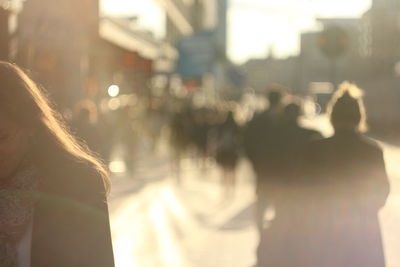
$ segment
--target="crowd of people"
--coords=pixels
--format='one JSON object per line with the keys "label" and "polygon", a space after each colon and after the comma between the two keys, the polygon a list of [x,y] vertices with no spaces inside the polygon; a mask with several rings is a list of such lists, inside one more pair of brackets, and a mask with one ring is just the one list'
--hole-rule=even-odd
{"label": "crowd of people", "polygon": [[208,107],[194,108],[190,105],[184,105],[178,109],[171,115],[170,126],[170,139],[171,149],[175,163],[176,175],[180,180],[180,160],[184,157],[191,155],[198,159],[200,169],[204,168],[206,158],[213,158],[223,171],[223,183],[228,187],[232,187],[234,182],[234,170],[237,164],[240,154],[241,144],[241,132],[242,130],[234,118],[234,113],[227,108],[212,108]]}
{"label": "crowd of people", "polygon": [[[195,147],[201,157],[212,156],[223,171],[222,180],[225,187],[232,189],[235,183],[235,169],[240,157],[248,157],[256,175],[256,211],[255,218],[260,238],[257,254],[258,266],[270,267],[317,266],[332,267],[343,266],[350,267],[359,266],[384,267],[385,263],[378,219],[378,211],[384,205],[389,192],[389,184],[385,169],[382,151],[377,143],[363,134],[366,129],[366,113],[362,98],[362,90],[353,84],[343,83],[332,97],[327,109],[334,132],[332,137],[326,138],[318,131],[302,127],[299,122],[302,112],[302,104],[300,99],[286,94],[281,88],[275,86],[268,94],[269,108],[254,115],[252,119],[243,125],[239,125],[235,120],[232,110],[193,110],[186,107],[175,114],[171,123],[172,133],[172,146],[175,150],[178,158],[190,147]],[[266,208],[274,208],[274,218],[265,219]]]}
{"label": "crowd of people", "polygon": [[[333,267],[338,266],[385,266],[385,262],[378,218],[378,211],[384,205],[389,192],[389,185],[382,152],[377,143],[362,134],[366,127],[366,114],[362,99],[362,91],[353,84],[344,83],[333,96],[328,108],[331,123],[334,129],[334,136],[325,139],[316,131],[300,127],[298,122],[299,106],[294,103],[285,106],[281,106],[281,94],[275,90],[269,94],[270,108],[257,116],[248,124],[245,139],[246,150],[257,176],[257,223],[260,235],[260,241],[257,253],[258,266],[270,267],[315,266]],[[264,213],[267,206],[273,206],[276,215],[265,228]]]}
{"label": "crowd of people", "polygon": [[[362,134],[366,129],[366,113],[362,98],[362,91],[353,84],[344,83],[333,96],[328,108],[334,135],[326,139],[317,131],[304,128],[299,124],[302,107],[301,101],[293,96],[288,98],[281,88],[275,88],[268,93],[269,106],[243,125],[237,123],[233,108],[195,108],[191,105],[177,105],[171,115],[159,118],[169,118],[170,140],[178,173],[181,156],[194,151],[198,158],[212,157],[223,172],[221,181],[229,194],[235,186],[235,169],[241,156],[247,156],[256,174],[256,221],[260,238],[257,254],[259,267],[291,267],[296,266],[319,267],[385,267],[385,262],[377,212],[384,205],[390,190],[382,151],[376,142]],[[23,71],[13,64],[0,61],[0,78],[4,86],[0,92],[0,266],[8,267],[23,266],[114,266],[106,198],[110,183],[106,167],[97,159],[96,154],[108,154],[112,144],[102,147],[94,107],[88,103],[78,106],[72,121],[71,131],[84,141],[80,142],[69,131],[61,115],[53,109],[42,91]],[[132,122],[127,109],[121,109],[118,139],[130,139],[123,144],[133,147]],[[274,207],[275,217],[266,224],[264,218],[267,207]],[[159,135],[158,130],[153,130],[154,136]]]}

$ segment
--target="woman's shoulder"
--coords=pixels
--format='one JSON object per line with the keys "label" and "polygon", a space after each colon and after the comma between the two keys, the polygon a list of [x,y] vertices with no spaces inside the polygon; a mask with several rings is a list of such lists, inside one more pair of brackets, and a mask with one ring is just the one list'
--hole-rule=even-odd
{"label": "woman's shoulder", "polygon": [[99,170],[97,170],[96,166],[88,161],[76,159],[69,157],[64,157],[63,160],[59,160],[52,165],[44,168],[44,170],[40,173],[42,180],[43,187],[48,193],[61,195],[78,200],[78,201],[97,202],[101,199],[105,199],[106,193],[104,178]]}
{"label": "woman's shoulder", "polygon": [[380,146],[379,142],[372,138],[365,135],[360,135],[360,141],[367,147],[368,147],[373,150],[378,151],[382,151],[381,144]]}
{"label": "woman's shoulder", "polygon": [[344,144],[355,145],[367,148],[373,150],[377,151],[381,151],[381,147],[377,141],[369,137],[362,134],[354,133],[355,134],[343,135],[334,135],[330,137],[318,139],[311,142],[310,143],[310,147],[316,147],[335,146]]}
{"label": "woman's shoulder", "polygon": [[361,135],[360,138],[360,149],[364,154],[364,155],[368,156],[368,155],[375,158],[383,158],[383,151],[381,145],[375,140],[367,136],[363,135]]}
{"label": "woman's shoulder", "polygon": [[379,143],[375,140],[365,135],[361,134],[354,134],[356,135],[345,136],[347,137],[339,136],[334,136],[327,138],[315,141],[311,146],[314,151],[325,151],[333,153],[337,153],[351,155],[359,157],[366,159],[378,159],[383,157],[383,152],[381,147]]}

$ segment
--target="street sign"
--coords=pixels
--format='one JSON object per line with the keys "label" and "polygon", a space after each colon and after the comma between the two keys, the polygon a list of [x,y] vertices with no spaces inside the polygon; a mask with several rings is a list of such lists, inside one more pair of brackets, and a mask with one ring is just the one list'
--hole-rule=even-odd
{"label": "street sign", "polygon": [[350,41],[348,35],[344,29],[335,25],[329,26],[324,30],[320,34],[318,40],[318,44],[322,53],[329,59],[330,63],[330,80],[335,88],[337,84],[337,68],[336,64],[337,60],[336,59],[343,55],[350,47]]}
{"label": "street sign", "polygon": [[179,54],[177,65],[177,72],[184,78],[197,78],[208,72],[211,72],[213,67],[214,62],[216,59],[215,39],[214,32],[210,31],[203,31],[205,32],[196,33],[192,35],[184,37],[179,41],[177,45],[177,49]]}
{"label": "street sign", "polygon": [[338,26],[330,26],[320,33],[318,40],[318,44],[320,48],[322,53],[329,58],[332,59],[336,58],[344,54],[348,49],[350,45],[350,41],[348,35],[345,30]]}

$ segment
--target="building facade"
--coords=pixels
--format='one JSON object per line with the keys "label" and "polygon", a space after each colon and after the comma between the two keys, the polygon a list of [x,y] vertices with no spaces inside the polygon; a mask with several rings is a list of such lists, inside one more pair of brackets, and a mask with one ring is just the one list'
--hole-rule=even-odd
{"label": "building facade", "polygon": [[[358,19],[342,18],[334,18],[332,19],[318,19],[322,27],[321,31],[313,32],[306,32],[301,35],[301,45],[299,59],[299,87],[302,93],[307,93],[311,82],[329,82],[335,85],[345,80],[357,82],[362,81],[365,77],[368,70],[368,59],[363,53],[363,47],[364,41],[362,33],[363,29],[362,20]],[[342,53],[333,58],[329,58],[322,52],[321,45],[321,33],[331,27],[335,27],[340,29],[344,33],[341,38],[344,43],[344,47]]]}
{"label": "building facade", "polygon": [[370,9],[363,16],[365,36],[369,36],[366,43],[367,45],[366,49],[367,55],[371,60],[371,75],[377,78],[383,78],[393,76],[395,70],[395,66],[400,60],[400,2],[395,0],[374,0]]}
{"label": "building facade", "polygon": [[61,108],[69,107],[84,97],[87,90],[86,86],[92,78],[93,72],[91,63],[96,51],[96,46],[98,42],[99,8],[97,0],[26,0],[18,18],[18,28],[17,33],[18,47],[15,61],[25,68],[29,69],[36,80],[46,87],[53,98]]}

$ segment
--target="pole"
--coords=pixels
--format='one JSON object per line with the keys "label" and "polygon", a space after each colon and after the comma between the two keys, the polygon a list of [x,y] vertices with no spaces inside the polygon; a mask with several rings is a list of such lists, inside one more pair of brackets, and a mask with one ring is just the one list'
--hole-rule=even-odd
{"label": "pole", "polygon": [[10,41],[9,24],[9,11],[4,8],[0,6],[0,60],[9,60],[9,45]]}
{"label": "pole", "polygon": [[336,60],[333,58],[331,58],[330,61],[330,80],[334,89],[336,89],[337,85],[337,67]]}

